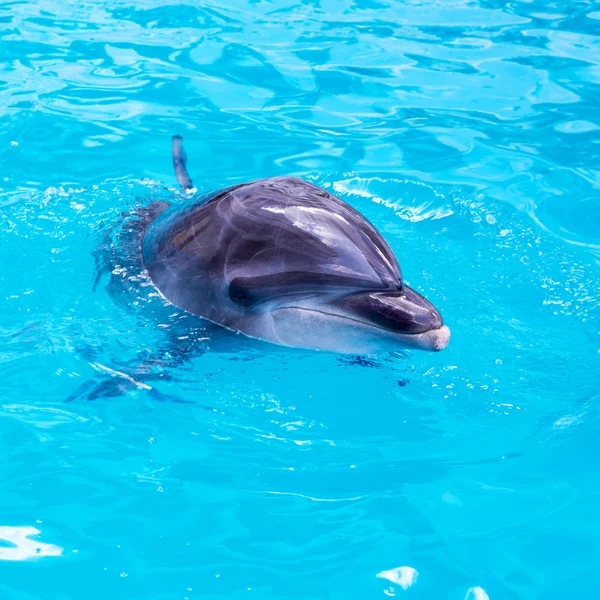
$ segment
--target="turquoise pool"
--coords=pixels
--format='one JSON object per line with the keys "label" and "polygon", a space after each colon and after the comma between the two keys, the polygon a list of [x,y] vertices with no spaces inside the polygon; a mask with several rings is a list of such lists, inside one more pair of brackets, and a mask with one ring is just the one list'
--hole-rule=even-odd
{"label": "turquoise pool", "polygon": [[[600,7],[583,1],[415,0],[225,0],[219,3],[42,0],[0,4],[0,598],[8,600],[380,599],[443,600],[569,600],[600,595],[600,480],[598,440],[600,435]],[[150,200],[181,198],[171,166],[170,139],[175,132],[185,136],[190,174],[201,191],[267,176],[291,174],[313,181],[353,205],[378,227],[399,257],[405,280],[438,306],[453,334],[443,353],[410,353],[365,357],[285,349],[219,333],[162,302],[121,242],[122,214]]]}

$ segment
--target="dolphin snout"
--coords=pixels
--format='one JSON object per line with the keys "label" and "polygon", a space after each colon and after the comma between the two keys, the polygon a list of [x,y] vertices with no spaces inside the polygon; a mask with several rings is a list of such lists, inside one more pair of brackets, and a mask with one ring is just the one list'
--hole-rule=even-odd
{"label": "dolphin snout", "polygon": [[420,334],[441,328],[443,324],[443,320],[440,314],[432,304],[422,296],[405,285],[401,290],[362,293],[349,296],[345,303],[349,308],[370,322],[383,328],[403,334]]}
{"label": "dolphin snout", "polygon": [[444,325],[442,317],[438,310],[426,299],[408,286],[404,286],[401,290],[370,292],[354,294],[344,299],[344,306],[358,318],[369,324],[399,335],[412,346],[425,350],[438,351],[443,350],[448,344],[450,336],[450,329]]}

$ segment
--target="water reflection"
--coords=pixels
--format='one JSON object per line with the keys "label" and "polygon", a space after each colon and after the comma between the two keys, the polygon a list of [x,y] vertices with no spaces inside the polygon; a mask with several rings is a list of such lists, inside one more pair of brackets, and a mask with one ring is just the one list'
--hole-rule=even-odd
{"label": "water reflection", "polygon": [[418,573],[414,568],[407,566],[402,566],[397,568],[381,572],[376,575],[377,578],[386,579],[391,582],[398,585],[405,590],[412,586],[417,581]]}
{"label": "water reflection", "polygon": [[0,546],[0,560],[15,561],[21,561],[43,556],[61,556],[63,552],[63,548],[55,545],[29,539],[32,536],[40,535],[40,531],[34,527],[28,526],[22,527],[4,526],[0,526],[0,539],[10,543],[10,546]]}

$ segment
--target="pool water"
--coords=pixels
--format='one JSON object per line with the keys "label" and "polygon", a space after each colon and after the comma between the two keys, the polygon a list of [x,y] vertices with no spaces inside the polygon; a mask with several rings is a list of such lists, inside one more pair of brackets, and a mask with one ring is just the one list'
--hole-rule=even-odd
{"label": "pool water", "polygon": [[[600,481],[598,441],[600,434],[600,8],[589,1],[420,0],[225,0],[219,3],[43,0],[0,5],[0,598],[10,600],[257,598],[272,599],[554,600],[597,597],[600,592]],[[171,169],[170,138],[176,132],[185,136],[190,174],[200,191],[266,176],[293,174],[317,183],[356,207],[379,228],[399,257],[405,280],[438,306],[453,334],[445,352],[358,357],[285,349],[222,332],[163,304],[126,245],[122,214],[153,200],[184,201]]]}

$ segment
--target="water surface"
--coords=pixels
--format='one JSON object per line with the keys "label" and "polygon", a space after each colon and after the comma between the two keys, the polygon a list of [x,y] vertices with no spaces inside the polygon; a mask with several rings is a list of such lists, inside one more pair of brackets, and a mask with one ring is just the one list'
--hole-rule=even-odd
{"label": "water surface", "polygon": [[[600,355],[600,217],[599,184],[600,8],[592,2],[410,1],[374,0],[171,2],[41,0],[0,5],[0,479],[0,595],[11,600],[250,598],[324,600],[393,596],[427,600],[547,600],[592,597],[600,591],[600,477],[598,470]],[[185,136],[191,175],[200,190],[267,176],[291,174],[309,179],[351,203],[380,229],[399,257],[406,281],[438,306],[454,334],[443,353],[353,358],[249,344],[240,336],[222,336],[163,304],[118,240],[122,214],[153,199],[179,200],[170,159],[170,135]],[[102,243],[112,274],[99,272],[92,252]],[[95,382],[112,381],[111,393],[93,395]]]}

